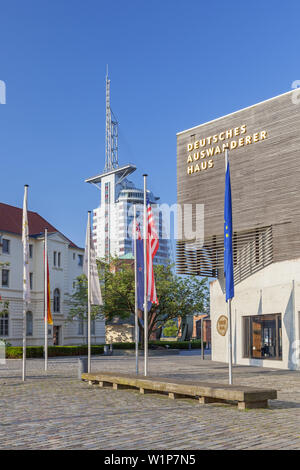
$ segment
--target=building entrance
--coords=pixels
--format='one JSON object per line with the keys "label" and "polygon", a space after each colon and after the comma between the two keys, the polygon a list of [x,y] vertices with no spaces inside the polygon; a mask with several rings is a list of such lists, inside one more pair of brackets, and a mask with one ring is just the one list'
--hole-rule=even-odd
{"label": "building entrance", "polygon": [[57,346],[60,345],[60,336],[61,326],[54,325],[53,328],[53,345]]}
{"label": "building entrance", "polygon": [[272,315],[266,315],[243,317],[244,334],[244,357],[263,359],[282,359],[282,337],[281,314],[276,314]]}

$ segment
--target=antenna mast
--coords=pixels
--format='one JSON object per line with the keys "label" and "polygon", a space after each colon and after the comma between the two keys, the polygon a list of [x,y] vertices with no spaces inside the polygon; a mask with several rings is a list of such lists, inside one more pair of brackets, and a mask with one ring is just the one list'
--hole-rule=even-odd
{"label": "antenna mast", "polygon": [[[106,78],[106,134],[105,157],[105,166],[104,171],[110,171],[114,169],[119,167],[118,158],[118,123],[111,109],[110,102],[110,80],[108,77],[108,67],[107,65]],[[114,120],[111,119],[113,115]]]}

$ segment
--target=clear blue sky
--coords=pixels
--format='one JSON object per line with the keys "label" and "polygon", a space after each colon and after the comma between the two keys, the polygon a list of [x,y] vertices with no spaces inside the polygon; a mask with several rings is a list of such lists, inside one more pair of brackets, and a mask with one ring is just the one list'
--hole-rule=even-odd
{"label": "clear blue sky", "polygon": [[120,163],[134,162],[139,169],[131,179],[142,187],[142,173],[148,172],[151,189],[160,196],[163,202],[176,203],[176,132],[193,126],[290,90],[292,81],[300,79],[300,42],[299,38],[300,2],[291,0],[212,1],[194,0],[115,0],[110,2],[99,0],[0,0],[0,79],[7,83],[7,104],[0,107],[1,202],[22,207],[23,184],[29,184],[29,209],[37,211],[77,244],[84,245],[87,211],[99,205],[99,190],[84,183],[84,179],[101,171],[104,166],[105,108],[105,69],[108,62],[111,81],[112,107],[120,122]]}

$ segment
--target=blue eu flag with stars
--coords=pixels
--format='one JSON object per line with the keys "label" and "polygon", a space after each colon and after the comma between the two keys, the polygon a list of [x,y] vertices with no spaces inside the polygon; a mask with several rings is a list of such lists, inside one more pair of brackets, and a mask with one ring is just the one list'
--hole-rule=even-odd
{"label": "blue eu flag with stars", "polygon": [[229,160],[227,166],[225,180],[225,188],[224,211],[224,270],[226,285],[226,302],[230,299],[234,297],[234,285],[233,262],[232,239],[232,209],[231,190],[230,175]]}

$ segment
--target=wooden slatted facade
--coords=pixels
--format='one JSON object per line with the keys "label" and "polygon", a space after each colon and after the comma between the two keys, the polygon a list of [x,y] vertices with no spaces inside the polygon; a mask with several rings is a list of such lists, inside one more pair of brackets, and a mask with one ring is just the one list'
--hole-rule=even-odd
{"label": "wooden slatted facade", "polygon": [[[293,91],[194,128],[177,134],[177,191],[179,204],[204,204],[204,247],[197,247],[197,241],[182,239],[177,246],[177,268],[180,273],[205,275],[218,277],[222,276],[223,241],[223,221],[225,172],[224,151],[216,155],[202,158],[198,153],[211,147],[223,149],[222,145],[240,141],[241,146],[229,150],[231,177],[233,213],[233,227],[236,242],[234,248],[236,281],[241,280],[252,273],[256,265],[260,269],[271,263],[300,257],[300,104],[296,104],[298,91]],[[188,144],[194,144],[197,149],[188,150]],[[231,137],[231,132],[236,129],[239,135]],[[246,143],[246,136],[251,136],[251,142]],[[242,270],[244,274],[239,277],[237,273]],[[259,239],[257,233],[266,235]],[[198,145],[203,143],[206,138],[206,146]]]}

